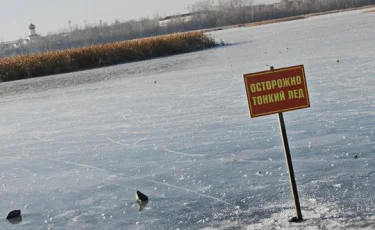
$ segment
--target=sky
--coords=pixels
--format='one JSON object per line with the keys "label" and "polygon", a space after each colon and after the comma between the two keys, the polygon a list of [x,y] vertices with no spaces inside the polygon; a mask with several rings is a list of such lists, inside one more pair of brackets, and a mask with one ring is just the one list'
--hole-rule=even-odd
{"label": "sky", "polygon": [[[36,32],[41,35],[45,35],[49,32],[56,32],[65,28],[69,28],[69,19],[73,25],[78,25],[83,27],[86,21],[87,24],[98,24],[99,20],[111,23],[115,20],[125,21],[133,19],[138,19],[142,17],[147,17],[151,18],[156,15],[163,16],[187,12],[186,7],[198,0],[62,0],[0,0],[0,41],[9,41],[25,37],[29,34],[28,26],[31,22],[36,25]],[[255,0],[255,3],[265,3],[274,2],[278,0]]]}

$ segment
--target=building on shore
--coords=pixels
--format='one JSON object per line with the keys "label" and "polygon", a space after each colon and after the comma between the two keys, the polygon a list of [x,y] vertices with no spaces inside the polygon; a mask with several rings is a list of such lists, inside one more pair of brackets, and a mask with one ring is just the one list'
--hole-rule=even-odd
{"label": "building on shore", "polygon": [[28,28],[29,28],[29,34],[27,37],[12,41],[2,42],[0,42],[0,49],[16,49],[28,44],[28,43],[32,42],[41,38],[41,36],[40,35],[36,33],[36,27],[35,25],[31,23]]}
{"label": "building on shore", "polygon": [[165,17],[159,20],[159,26],[161,27],[165,27],[169,25],[169,24],[183,22],[188,22],[192,20],[194,15],[192,13],[188,13],[186,14],[174,15]]}
{"label": "building on shore", "polygon": [[207,12],[203,11],[197,11],[199,12],[195,12],[183,14],[173,15],[162,18],[159,21],[159,26],[162,27],[166,27],[169,25],[179,23],[186,23],[194,20],[195,17],[205,17],[207,16]]}

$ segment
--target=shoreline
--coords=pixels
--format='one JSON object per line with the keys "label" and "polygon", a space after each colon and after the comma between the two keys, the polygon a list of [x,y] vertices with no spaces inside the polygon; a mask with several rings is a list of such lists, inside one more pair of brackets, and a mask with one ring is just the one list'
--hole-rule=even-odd
{"label": "shoreline", "polygon": [[[148,60],[153,58],[157,58],[192,52],[225,45],[222,41],[217,41],[204,35],[206,33],[242,27],[250,27],[304,19],[317,16],[346,12],[360,10],[365,10],[360,13],[370,13],[375,12],[375,4],[367,6],[313,13],[256,22],[191,31],[175,34],[171,34],[132,40],[128,40],[106,44],[101,44],[44,53],[18,56],[5,58],[0,58],[0,83],[54,75],[58,74],[69,73],[105,67],[137,61]],[[195,34],[196,38],[188,38],[191,34]],[[167,37],[176,37],[168,41]],[[176,49],[175,45],[180,46]]]}
{"label": "shoreline", "polygon": [[362,12],[365,13],[371,13],[375,12],[375,6],[375,5],[371,5],[369,6],[357,7],[345,9],[327,11],[325,12],[321,12],[306,14],[304,14],[293,16],[281,18],[261,21],[235,25],[218,27],[200,30],[196,31],[201,31],[205,33],[236,28],[245,27],[250,27],[264,25],[269,24],[273,24],[283,22],[305,19],[312,17],[326,15],[338,13],[353,11],[359,10],[372,9],[370,10]]}
{"label": "shoreline", "polygon": [[144,60],[181,54],[203,50],[223,45],[222,43],[207,35],[202,32],[196,31],[158,36],[117,42],[105,44],[94,45],[57,51],[11,57],[0,59],[0,82],[6,82],[41,77],[87,70]]}

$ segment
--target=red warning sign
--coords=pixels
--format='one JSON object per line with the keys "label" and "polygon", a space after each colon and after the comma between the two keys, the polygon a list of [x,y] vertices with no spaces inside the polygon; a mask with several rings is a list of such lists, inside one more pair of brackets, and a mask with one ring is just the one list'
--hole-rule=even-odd
{"label": "red warning sign", "polygon": [[248,74],[243,74],[244,78],[251,118],[272,114],[306,108],[310,107],[307,85],[305,76],[304,65],[298,65],[300,66],[295,66]]}

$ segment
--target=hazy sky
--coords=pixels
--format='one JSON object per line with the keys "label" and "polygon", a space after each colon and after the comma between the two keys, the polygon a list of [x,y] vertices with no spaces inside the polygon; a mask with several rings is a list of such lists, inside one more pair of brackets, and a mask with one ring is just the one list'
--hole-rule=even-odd
{"label": "hazy sky", "polygon": [[[117,19],[121,21],[133,19],[138,19],[142,17],[152,17],[156,14],[163,16],[167,16],[171,14],[181,13],[185,13],[187,6],[198,0],[0,0],[0,40],[6,41],[13,40],[27,36],[29,32],[28,27],[30,20],[36,25],[36,33],[44,35],[49,32],[55,32],[62,28],[68,28],[68,21],[72,20],[72,25],[77,24],[83,27],[85,19],[88,24],[96,23],[100,20],[110,23]],[[279,0],[257,0],[254,2],[274,2]]]}

